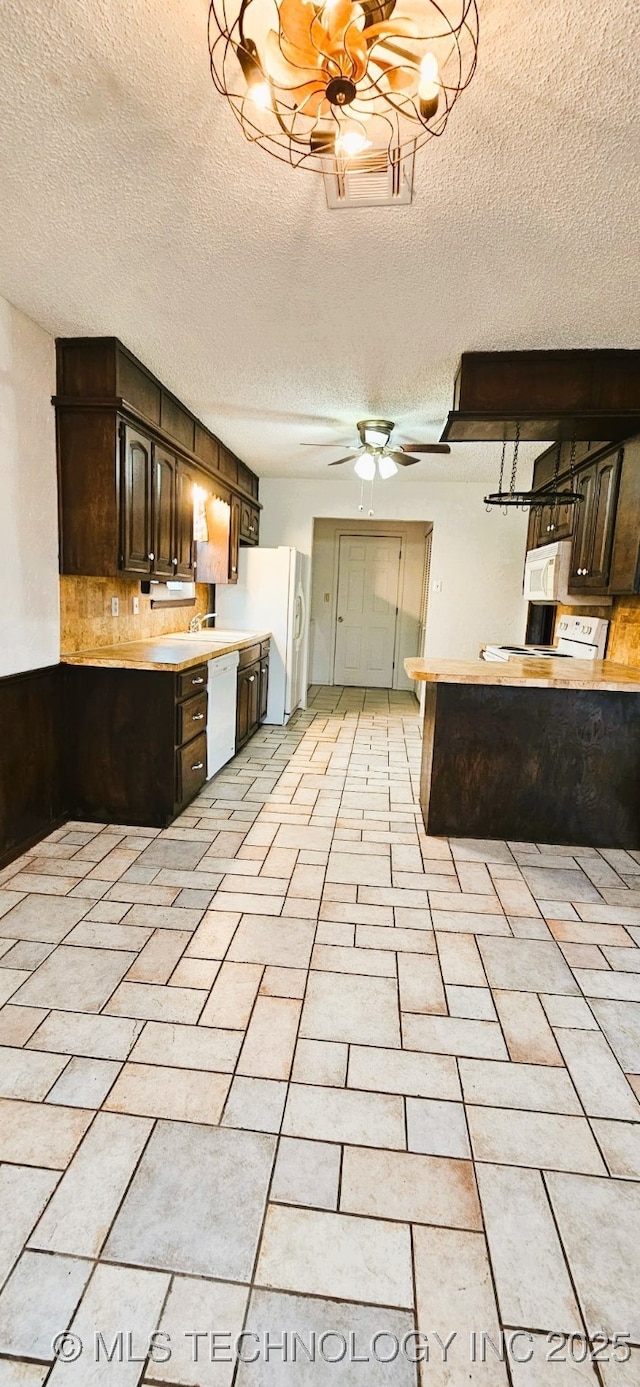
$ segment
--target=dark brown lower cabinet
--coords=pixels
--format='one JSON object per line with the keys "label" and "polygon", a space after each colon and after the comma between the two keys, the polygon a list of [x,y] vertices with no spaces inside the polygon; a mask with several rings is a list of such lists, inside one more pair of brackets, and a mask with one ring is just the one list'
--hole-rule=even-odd
{"label": "dark brown lower cabinet", "polygon": [[267,652],[266,657],[261,659],[260,674],[260,710],[259,714],[261,723],[266,719],[268,702],[269,678],[269,656]]}
{"label": "dark brown lower cabinet", "polygon": [[420,797],[423,818],[428,835],[465,838],[512,839],[523,842],[635,849],[640,848],[640,694],[610,691],[466,684],[427,683],[426,687]]}
{"label": "dark brown lower cabinet", "polygon": [[240,749],[255,732],[266,717],[268,692],[270,644],[268,640],[240,651],[237,686],[236,751]]}
{"label": "dark brown lower cabinet", "polygon": [[168,825],[200,790],[206,779],[207,666],[203,665],[177,674],[164,671],[98,668],[69,665],[65,667],[67,744],[69,764],[69,793],[71,818],[162,827]]}
{"label": "dark brown lower cabinet", "polygon": [[240,749],[249,738],[258,728],[260,721],[260,661],[238,671],[237,698],[236,734],[236,750]]}

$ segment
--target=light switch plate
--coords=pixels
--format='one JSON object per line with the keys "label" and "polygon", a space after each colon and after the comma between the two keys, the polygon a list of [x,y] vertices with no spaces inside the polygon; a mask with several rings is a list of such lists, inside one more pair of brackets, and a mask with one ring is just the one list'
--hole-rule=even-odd
{"label": "light switch plate", "polygon": [[135,596],[132,599],[132,615],[139,615],[139,609],[140,611],[139,602],[139,597]]}
{"label": "light switch plate", "polygon": [[112,617],[118,617],[119,613],[119,601],[118,597],[111,597],[111,613]]}

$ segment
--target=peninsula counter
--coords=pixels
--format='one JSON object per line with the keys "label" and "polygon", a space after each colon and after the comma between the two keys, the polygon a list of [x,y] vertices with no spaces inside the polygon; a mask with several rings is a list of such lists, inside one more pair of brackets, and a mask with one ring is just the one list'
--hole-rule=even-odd
{"label": "peninsula counter", "polygon": [[605,661],[524,658],[500,662],[413,659],[404,660],[409,678],[426,683],[420,800],[425,825],[429,834],[600,847],[640,848],[640,669]]}

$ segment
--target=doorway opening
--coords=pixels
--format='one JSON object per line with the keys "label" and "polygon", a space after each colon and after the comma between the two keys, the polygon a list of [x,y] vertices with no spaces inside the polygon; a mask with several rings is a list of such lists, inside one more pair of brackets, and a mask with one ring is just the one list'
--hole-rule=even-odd
{"label": "doorway opening", "polygon": [[316,519],[314,527],[310,634],[310,680],[312,684],[416,690],[404,671],[404,658],[423,653],[431,530],[430,522],[405,522]]}

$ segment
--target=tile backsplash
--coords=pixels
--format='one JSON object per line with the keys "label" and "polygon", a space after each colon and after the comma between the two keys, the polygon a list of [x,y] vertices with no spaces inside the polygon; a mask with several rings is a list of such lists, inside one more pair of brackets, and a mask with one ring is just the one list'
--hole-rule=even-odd
{"label": "tile backsplash", "polygon": [[612,605],[599,607],[595,601],[593,607],[580,607],[562,606],[557,608],[557,617],[564,615],[595,615],[603,617],[610,622],[606,655],[607,659],[630,666],[640,666],[640,597],[636,596],[614,597]]}
{"label": "tile backsplash", "polygon": [[[209,587],[204,584],[196,585],[196,606],[152,610],[150,597],[141,594],[139,581],[122,578],[109,578],[62,576],[60,582],[61,653],[65,654],[84,649],[143,639],[188,629],[189,621],[195,613],[209,611]],[[119,598],[119,617],[111,616],[111,597]],[[131,600],[135,597],[139,597],[139,615],[133,615]]]}

